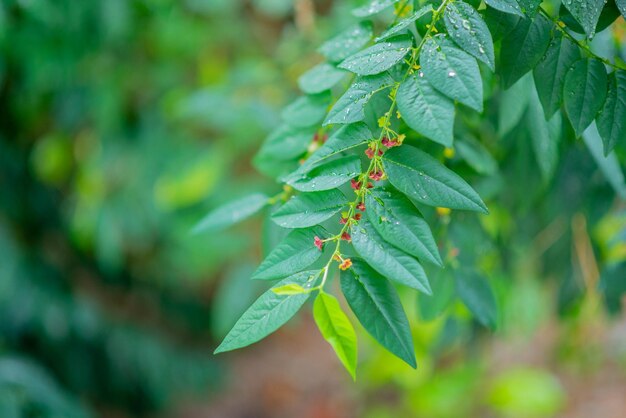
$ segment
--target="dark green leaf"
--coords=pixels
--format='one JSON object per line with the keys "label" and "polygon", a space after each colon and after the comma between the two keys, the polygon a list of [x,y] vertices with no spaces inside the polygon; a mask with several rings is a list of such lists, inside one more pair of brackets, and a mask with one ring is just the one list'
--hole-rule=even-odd
{"label": "dark green leaf", "polygon": [[508,35],[517,25],[520,20],[520,16],[513,14],[505,13],[489,7],[484,11],[484,17],[494,41],[498,41]]}
{"label": "dark green leaf", "polygon": [[604,105],[596,121],[598,130],[603,140],[604,146],[604,154],[607,155],[620,141],[626,143],[626,71],[620,70],[616,70],[609,76],[607,97]]}
{"label": "dark green leaf", "polygon": [[626,0],[616,0],[616,5],[623,17],[626,19]]}
{"label": "dark green leaf", "polygon": [[367,45],[372,36],[372,24],[369,22],[360,22],[337,35],[326,42],[317,50],[331,62],[339,62],[352,55]]}
{"label": "dark green leaf", "polygon": [[330,218],[341,210],[348,202],[345,196],[338,190],[334,189],[332,190],[299,194],[288,201],[282,207],[272,214],[272,220],[284,228],[301,228],[313,226],[321,223]]}
{"label": "dark green leaf", "polygon": [[471,6],[459,0],[448,4],[444,14],[444,20],[446,28],[452,39],[464,50],[489,66],[493,71],[495,67],[493,40],[485,22],[476,10]]}
{"label": "dark green leaf", "polygon": [[542,2],[544,0],[517,0],[519,4],[521,9],[526,15],[530,16],[534,16],[536,13],[539,6]]}
{"label": "dark green leaf", "polygon": [[606,98],[608,85],[607,74],[603,63],[594,59],[582,59],[575,63],[566,74],[564,85],[564,104],[568,117],[577,136],[579,138],[588,126],[589,126],[603,106]]}
{"label": "dark green leaf", "polygon": [[297,190],[304,192],[320,191],[334,189],[347,182],[361,173],[361,162],[359,157],[355,155],[346,156],[316,165],[309,171],[305,174],[299,175],[289,176],[286,180],[288,184]]}
{"label": "dark green leaf", "polygon": [[240,198],[215,209],[205,216],[192,230],[193,233],[208,232],[213,232],[222,230],[253,215],[262,209],[268,202],[268,196],[260,193],[255,193]]}
{"label": "dark green leaf", "polygon": [[467,270],[463,270],[455,273],[455,281],[457,293],[460,298],[480,323],[485,326],[494,329],[497,323],[498,311],[495,296],[487,280],[476,272]]}
{"label": "dark green leaf", "polygon": [[444,166],[434,158],[420,150],[411,146],[406,145],[391,149],[383,156],[383,162],[386,173],[392,185],[413,199],[426,205],[476,211],[484,213],[488,213],[487,209],[477,193],[458,175]]}
{"label": "dark green leaf", "polygon": [[357,17],[367,17],[378,13],[390,7],[394,4],[400,0],[370,0],[366,5],[356,8],[352,10],[352,14]]}
{"label": "dark green leaf", "polygon": [[579,1],[571,0],[565,0],[562,4],[582,26],[586,34],[591,37],[595,34],[596,26],[603,8],[607,0],[583,0]]}
{"label": "dark green leaf", "polygon": [[434,89],[430,83],[424,78],[423,73],[419,73],[408,77],[400,86],[396,95],[398,108],[401,113],[402,117],[410,128],[436,142],[448,147],[452,145],[453,139],[454,111],[454,103],[444,95]]}
{"label": "dark green leaf", "polygon": [[361,260],[354,258],[352,268],[341,273],[341,288],[351,308],[365,329],[382,345],[391,352],[415,368],[416,362],[414,348],[408,320],[402,306],[399,298],[392,284]]}
{"label": "dark green leaf", "polygon": [[517,0],[485,0],[485,3],[489,6],[495,9],[505,13],[517,15],[523,17],[524,15],[521,10],[520,6]]}
{"label": "dark green leaf", "polygon": [[502,137],[515,128],[521,120],[528,105],[531,91],[535,88],[533,82],[532,76],[528,74],[517,81],[513,86],[502,92],[498,115],[498,135]]}
{"label": "dark green leaf", "polygon": [[282,118],[284,122],[293,127],[308,127],[318,125],[325,117],[330,101],[331,96],[325,93],[314,95],[308,95],[300,97],[285,107],[282,112]]}
{"label": "dark green leaf", "polygon": [[346,71],[339,69],[328,63],[321,63],[303,74],[298,80],[298,85],[303,92],[309,94],[318,94],[330,89],[340,82],[348,73]]}
{"label": "dark green leaf", "polygon": [[254,273],[251,279],[259,279],[266,280],[281,279],[291,275],[309,266],[319,259],[322,253],[314,244],[314,240],[316,236],[322,239],[327,238],[329,234],[321,227],[317,226],[312,228],[295,230],[288,234],[269,254]]}
{"label": "dark green leaf", "polygon": [[387,30],[377,38],[376,37],[375,42],[379,42],[380,41],[401,33],[407,29],[418,19],[428,13],[432,12],[432,6],[428,4],[413,13],[409,16],[400,20],[397,23]]}
{"label": "dark green leaf", "polygon": [[407,36],[400,36],[395,38],[375,44],[345,59],[338,67],[345,69],[360,75],[373,75],[381,73],[389,69],[399,62],[407,55],[411,48],[412,42],[412,38]]}

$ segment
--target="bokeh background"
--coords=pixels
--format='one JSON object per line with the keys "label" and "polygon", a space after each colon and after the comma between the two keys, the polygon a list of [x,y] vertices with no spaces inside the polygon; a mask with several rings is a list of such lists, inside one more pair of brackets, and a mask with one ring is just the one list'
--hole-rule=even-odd
{"label": "bokeh background", "polygon": [[[359,328],[361,364],[354,384],[316,330],[308,309],[268,340],[241,351],[213,357],[213,348],[265,285],[249,281],[249,275],[279,233],[259,217],[216,235],[191,235],[190,228],[211,208],[253,189],[274,193],[280,188],[254,167],[253,158],[265,136],[280,123],[280,108],[297,96],[297,77],[322,59],[314,50],[326,39],[351,23],[349,0],[1,0],[0,5],[0,417],[101,417],[266,418],[519,417],[618,418],[626,416],[626,318],[620,311],[620,295],[626,291],[626,212],[616,193],[624,190],[623,177],[610,184],[581,141],[565,140],[555,179],[546,187],[531,160],[526,129],[511,129],[523,120],[521,110],[501,140],[497,128],[503,116],[487,111],[484,141],[495,157],[477,156],[474,169],[482,175],[479,191],[490,200],[491,218],[451,214],[450,236],[460,255],[480,264],[497,290],[500,319],[495,333],[478,326],[460,302],[439,300],[446,312],[431,318],[410,292],[402,293],[412,324],[420,364],[416,372],[387,354]],[[623,54],[625,26],[623,19],[596,38]],[[432,273],[442,283],[446,283],[445,272]]]}

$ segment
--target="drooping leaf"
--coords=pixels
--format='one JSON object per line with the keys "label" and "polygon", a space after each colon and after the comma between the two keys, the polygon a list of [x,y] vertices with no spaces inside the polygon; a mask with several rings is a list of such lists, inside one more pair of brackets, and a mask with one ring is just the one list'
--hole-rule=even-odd
{"label": "drooping leaf", "polygon": [[366,213],[370,222],[383,238],[388,242],[408,253],[419,258],[441,266],[442,260],[435,240],[428,224],[423,218],[413,203],[401,194],[393,190],[385,190],[375,189],[366,196]]}
{"label": "drooping leaf", "polygon": [[269,157],[273,160],[284,161],[295,159],[304,154],[312,141],[315,131],[315,127],[311,128],[303,129],[292,127],[284,123],[274,130],[268,137],[263,144],[257,155],[257,158]]}
{"label": "drooping leaf", "polygon": [[348,73],[346,71],[339,69],[332,65],[327,63],[321,63],[311,69],[299,77],[298,84],[302,91],[307,94],[318,94],[330,89],[340,82]]}
{"label": "drooping leaf", "polygon": [[626,184],[623,172],[618,159],[614,152],[610,152],[607,156],[604,156],[603,149],[603,143],[594,121],[585,131],[582,136],[585,143],[591,154],[607,181],[612,187],[618,196],[622,199],[626,199]]}
{"label": "drooping leaf", "polygon": [[324,43],[318,50],[323,55],[331,62],[339,62],[352,55],[367,45],[373,35],[371,22],[360,22],[337,35]]}
{"label": "drooping leaf", "polygon": [[609,75],[607,97],[604,105],[596,120],[598,131],[603,140],[604,148],[604,154],[607,155],[620,141],[626,143],[626,71],[621,70],[617,70]]}
{"label": "drooping leaf", "polygon": [[505,89],[510,87],[523,76],[534,68],[541,59],[549,46],[552,23],[542,15],[538,15],[534,18],[520,19],[515,28],[502,41],[500,56],[501,65],[500,70],[503,84]]}
{"label": "drooping leaf", "polygon": [[333,124],[347,124],[362,121],[365,117],[364,110],[365,106],[374,94],[387,88],[395,83],[392,77],[386,73],[371,76],[359,77],[337,101],[329,112],[324,125]]}
{"label": "drooping leaf", "polygon": [[297,229],[288,234],[268,255],[254,273],[251,279],[260,279],[265,280],[282,279],[308,267],[320,258],[322,253],[314,244],[314,240],[316,236],[323,240],[330,235],[321,227],[317,226],[312,228],[302,229]]}
{"label": "drooping leaf", "polygon": [[304,127],[310,127],[319,124],[325,117],[330,101],[330,95],[326,93],[322,93],[314,95],[306,95],[300,97],[288,105],[284,108],[281,115],[284,122],[291,126],[299,128]]}
{"label": "drooping leaf", "polygon": [[404,120],[410,128],[436,142],[448,147],[452,146],[453,138],[454,112],[454,103],[448,98],[437,90],[424,78],[423,73],[420,72],[416,75],[409,76],[399,87],[396,96],[398,108]]}
{"label": "drooping leaf", "polygon": [[362,18],[374,15],[390,7],[396,3],[401,0],[370,0],[368,3],[360,7],[353,9],[352,13],[354,16]]}
{"label": "drooping leaf", "polygon": [[348,202],[343,193],[336,189],[331,190],[309,193],[300,194],[292,198],[271,215],[272,220],[279,225],[285,228],[303,228],[317,225],[330,218],[341,210]]}
{"label": "drooping leaf", "polygon": [[598,113],[602,108],[606,99],[608,83],[606,70],[603,63],[594,59],[583,59],[576,62],[566,73],[564,85],[564,104],[568,117],[578,138],[582,134],[595,118]]}
{"label": "drooping leaf", "polygon": [[392,284],[360,259],[353,259],[353,264],[351,268],[341,273],[341,288],[351,309],[365,329],[382,345],[388,350],[415,368],[416,362],[413,342],[407,317],[403,309],[399,298]]}
{"label": "drooping leaf", "polygon": [[427,3],[427,5],[419,9],[413,13],[409,16],[400,20],[394,25],[381,34],[378,38],[375,39],[375,42],[378,42],[396,35],[400,34],[409,28],[416,20],[425,15],[433,10],[431,5]]}
{"label": "drooping leaf", "polygon": [[517,25],[520,20],[520,16],[516,14],[512,14],[503,12],[490,7],[488,7],[484,12],[484,17],[492,36],[494,42],[502,39],[508,35]]}
{"label": "drooping leaf", "polygon": [[286,180],[288,184],[297,190],[304,192],[310,192],[334,189],[347,182],[361,173],[361,162],[359,157],[354,154],[328,161],[324,161],[320,164],[314,166],[311,170],[304,174],[297,176],[289,176]]}
{"label": "drooping leaf", "polygon": [[356,375],[357,353],[357,340],[356,333],[351,323],[335,297],[327,293],[320,293],[316,298],[314,303],[313,312],[315,321],[323,337],[333,348],[337,356],[341,362],[354,379]]}
{"label": "drooping leaf", "polygon": [[562,4],[582,26],[588,36],[592,36],[595,34],[596,26],[603,8],[607,0],[584,0],[580,1],[566,0]]}
{"label": "drooping leaf", "polygon": [[448,4],[444,13],[444,22],[447,30],[454,42],[467,52],[479,60],[487,64],[492,71],[495,70],[495,62],[493,40],[485,22],[476,10],[470,5],[459,0]]}
{"label": "drooping leaf", "polygon": [[432,206],[469,210],[487,213],[487,209],[477,193],[458,175],[444,166],[433,157],[412,146],[404,145],[405,146],[390,149],[383,157],[384,168],[389,180],[394,187],[420,203]]}
{"label": "drooping leaf", "polygon": [[498,115],[498,134],[501,138],[515,128],[521,120],[528,105],[530,98],[530,91],[534,88],[532,76],[528,73],[509,88],[502,92]]}
{"label": "drooping leaf", "polygon": [[476,272],[468,270],[461,270],[455,274],[455,280],[456,290],[459,297],[481,324],[492,329],[496,326],[498,318],[498,311],[495,296],[487,280]]}
{"label": "drooping leaf", "polygon": [[558,32],[553,38],[546,53],[533,71],[534,79],[538,94],[545,113],[546,119],[550,119],[560,107],[563,101],[563,91],[565,76],[570,67],[581,58],[580,49],[571,41]]}
{"label": "drooping leaf", "polygon": [[381,73],[388,70],[403,59],[409,53],[412,43],[412,38],[407,36],[399,36],[394,38],[375,44],[347,58],[339,64],[339,68],[348,70],[359,75],[373,75]]}
{"label": "drooping leaf", "polygon": [[222,230],[248,218],[256,213],[266,206],[269,198],[265,194],[259,193],[254,193],[240,198],[217,208],[206,215],[192,230],[193,233],[212,232]]}
{"label": "drooping leaf", "polygon": [[483,105],[483,89],[482,80],[477,62],[472,56],[457,48],[442,35],[437,35],[424,43],[420,56],[420,63],[425,77],[431,85],[445,95],[482,113]]}
{"label": "drooping leaf", "polygon": [[[598,33],[602,31],[612,24],[616,19],[620,17],[620,12],[614,1],[609,0],[604,3],[593,33]],[[568,30],[581,34],[587,34],[585,29],[564,5],[562,1],[559,10],[559,19],[567,26]],[[589,36],[591,40],[592,35]]]}
{"label": "drooping leaf", "polygon": [[550,120],[546,120],[536,91],[532,88],[528,111],[526,114],[526,124],[531,140],[533,150],[544,182],[548,182],[552,177],[555,171],[558,161],[558,146],[561,135],[561,127],[562,121],[560,112],[553,115]]}
{"label": "drooping leaf", "polygon": [[382,275],[398,283],[429,294],[431,293],[430,286],[423,267],[413,257],[384,240],[384,239],[366,219],[362,219],[357,225],[352,226],[351,231],[352,243],[357,253],[369,264]]}
{"label": "drooping leaf", "polygon": [[485,0],[485,3],[489,6],[495,9],[505,13],[517,15],[524,18],[524,15],[517,0]]}
{"label": "drooping leaf", "polygon": [[262,294],[248,309],[235,324],[214,353],[229,351],[247,346],[264,338],[278,329],[296,314],[309,297],[309,293],[305,293],[293,295],[278,295],[272,290],[290,284],[297,284],[301,286],[306,286],[311,284],[319,274],[319,271],[307,271],[298,273],[279,282],[271,289]]}

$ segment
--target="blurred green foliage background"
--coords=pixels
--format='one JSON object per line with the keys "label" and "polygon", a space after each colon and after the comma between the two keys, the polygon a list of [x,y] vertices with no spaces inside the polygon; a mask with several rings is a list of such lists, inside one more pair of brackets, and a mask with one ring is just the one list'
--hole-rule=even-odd
{"label": "blurred green foliage background", "polygon": [[[417,373],[387,356],[361,331],[362,371],[355,387],[348,381],[306,316],[265,346],[222,357],[211,356],[213,347],[264,286],[248,281],[252,268],[281,233],[258,219],[212,236],[191,235],[190,228],[208,209],[250,190],[278,191],[278,186],[252,168],[253,156],[266,134],[280,123],[280,108],[296,96],[296,77],[321,60],[314,48],[352,21],[348,11],[355,2],[324,0],[4,0],[0,1],[0,341],[0,417],[133,417],[137,416],[242,417],[391,417],[404,416],[445,417],[473,416],[548,417],[577,410],[572,398],[594,392],[578,384],[582,379],[623,397],[614,416],[625,416],[626,330],[608,322],[599,301],[605,297],[612,312],[617,313],[626,275],[626,215],[612,188],[582,143],[569,137],[562,146],[562,159],[553,183],[544,184],[530,150],[527,129],[512,129],[497,142],[497,124],[519,125],[523,111],[502,116],[494,105],[476,125],[485,133],[481,139],[494,157],[476,156],[474,168],[458,158],[451,162],[477,178],[480,193],[490,200],[491,217],[479,218],[454,214],[439,221],[460,261],[480,265],[498,291],[500,315],[496,342],[480,338],[486,334],[458,302],[447,300],[445,271],[439,277],[441,301],[421,302],[412,317],[420,364]],[[602,258],[602,279],[598,288],[585,282],[588,251]],[[263,379],[273,389],[239,382]],[[494,104],[505,102],[496,90]]]}

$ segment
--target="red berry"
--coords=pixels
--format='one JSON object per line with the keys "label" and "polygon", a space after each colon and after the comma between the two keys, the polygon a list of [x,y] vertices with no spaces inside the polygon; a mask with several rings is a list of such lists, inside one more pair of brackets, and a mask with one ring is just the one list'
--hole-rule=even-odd
{"label": "red berry", "polygon": [[369,159],[372,159],[374,156],[374,150],[371,148],[367,148],[365,151],[365,153]]}
{"label": "red berry", "polygon": [[361,187],[362,183],[359,181],[357,181],[353,179],[351,181],[351,187],[355,190],[359,190]]}
{"label": "red berry", "polygon": [[314,244],[321,252],[323,249],[324,242],[317,236],[315,236],[314,239]]}
{"label": "red berry", "polygon": [[351,237],[349,233],[347,232],[343,232],[341,236],[341,239],[347,241],[351,241]]}
{"label": "red berry", "polygon": [[362,218],[362,215],[360,213],[356,213],[353,218],[358,221]]}
{"label": "red berry", "polygon": [[361,203],[357,204],[356,208],[361,211],[365,211],[366,207],[365,209],[365,204],[363,202],[359,202]]}

